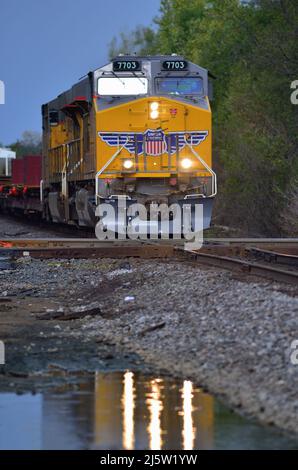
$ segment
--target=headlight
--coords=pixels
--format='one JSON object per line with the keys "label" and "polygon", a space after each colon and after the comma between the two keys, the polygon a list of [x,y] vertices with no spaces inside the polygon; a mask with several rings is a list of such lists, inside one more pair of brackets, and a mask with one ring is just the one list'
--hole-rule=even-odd
{"label": "headlight", "polygon": [[157,111],[159,106],[159,103],[157,102],[152,102],[150,105],[150,110],[153,111]]}
{"label": "headlight", "polygon": [[159,116],[159,111],[157,110],[154,110],[150,111],[150,118],[153,119],[157,119]]}
{"label": "headlight", "polygon": [[182,158],[181,165],[183,169],[189,169],[192,165],[192,161],[188,158],[184,158],[183,160]]}
{"label": "headlight", "polygon": [[124,160],[123,165],[124,168],[128,170],[132,168],[134,165],[134,164],[133,160],[131,160],[127,159],[129,160]]}

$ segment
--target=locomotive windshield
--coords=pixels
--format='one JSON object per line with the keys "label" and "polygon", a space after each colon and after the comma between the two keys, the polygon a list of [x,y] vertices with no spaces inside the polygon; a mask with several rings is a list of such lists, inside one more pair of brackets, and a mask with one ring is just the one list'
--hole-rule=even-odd
{"label": "locomotive windshield", "polygon": [[189,77],[167,77],[165,78],[157,78],[157,87],[158,93],[163,94],[186,95],[203,95],[203,79],[196,77],[195,78]]}
{"label": "locomotive windshield", "polygon": [[147,94],[148,90],[148,79],[141,77],[120,77],[102,77],[98,79],[98,94],[104,96],[102,95],[110,96],[133,95],[140,95]]}

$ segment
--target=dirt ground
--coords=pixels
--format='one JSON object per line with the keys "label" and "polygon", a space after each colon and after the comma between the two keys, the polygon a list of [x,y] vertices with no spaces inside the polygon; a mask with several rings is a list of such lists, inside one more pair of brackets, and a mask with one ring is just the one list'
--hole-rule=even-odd
{"label": "dirt ground", "polygon": [[133,369],[151,372],[150,368],[143,365],[137,354],[116,351],[114,344],[108,341],[100,341],[95,338],[87,338],[82,331],[82,319],[72,320],[55,320],[39,319],[48,311],[57,307],[57,302],[53,299],[32,298],[21,294],[20,296],[6,297],[0,297],[0,339],[5,343],[5,365],[0,366],[0,391],[10,391],[21,393],[28,391],[35,393],[64,382],[68,382],[83,375],[91,371],[99,370],[104,371]]}

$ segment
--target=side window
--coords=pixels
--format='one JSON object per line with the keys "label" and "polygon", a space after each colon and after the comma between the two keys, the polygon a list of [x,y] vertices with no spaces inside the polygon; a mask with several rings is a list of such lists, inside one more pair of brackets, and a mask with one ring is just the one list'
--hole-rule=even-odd
{"label": "side window", "polygon": [[56,110],[50,110],[49,113],[49,122],[51,127],[57,126],[59,123],[59,112]]}

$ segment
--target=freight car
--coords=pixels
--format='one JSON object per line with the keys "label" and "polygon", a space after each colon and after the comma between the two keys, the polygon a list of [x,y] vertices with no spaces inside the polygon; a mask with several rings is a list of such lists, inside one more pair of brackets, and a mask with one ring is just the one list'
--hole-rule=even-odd
{"label": "freight car", "polygon": [[[70,89],[42,106],[43,145],[42,160],[42,177],[40,183],[40,209],[44,218],[59,223],[76,224],[80,226],[95,226],[97,220],[95,212],[98,205],[105,203],[114,207],[123,199],[128,207],[135,202],[141,203],[149,211],[152,204],[183,205],[186,201],[193,210],[198,203],[204,208],[204,228],[209,228],[213,201],[217,191],[216,175],[212,168],[212,137],[210,100],[212,92],[208,71],[178,55],[173,54],[168,56],[142,56],[120,55],[107,64],[89,73]],[[123,224],[129,224],[128,218]],[[110,224],[113,230],[113,220]]]}
{"label": "freight car", "polygon": [[15,159],[11,161],[11,178],[1,185],[0,183],[0,209],[12,212],[19,212],[24,214],[35,213],[41,216],[43,211],[43,207],[40,196],[40,184],[42,173],[42,157],[35,155],[28,155],[21,158]]}

